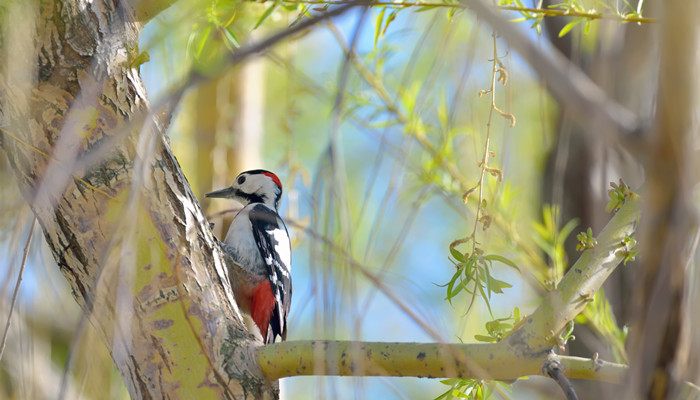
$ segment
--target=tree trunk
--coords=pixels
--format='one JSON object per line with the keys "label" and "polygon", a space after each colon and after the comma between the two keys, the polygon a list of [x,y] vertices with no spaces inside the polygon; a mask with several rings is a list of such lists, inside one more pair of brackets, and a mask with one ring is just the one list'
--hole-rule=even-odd
{"label": "tree trunk", "polygon": [[0,78],[0,112],[1,142],[15,173],[18,185],[35,213],[58,266],[72,287],[73,295],[103,338],[133,398],[173,397],[188,398],[261,398],[277,396],[276,385],[268,383],[254,360],[255,344],[243,325],[228,285],[222,255],[164,135],[167,122],[149,113],[149,106],[136,64],[140,27],[129,4],[111,0],[15,1],[3,7],[2,64]]}

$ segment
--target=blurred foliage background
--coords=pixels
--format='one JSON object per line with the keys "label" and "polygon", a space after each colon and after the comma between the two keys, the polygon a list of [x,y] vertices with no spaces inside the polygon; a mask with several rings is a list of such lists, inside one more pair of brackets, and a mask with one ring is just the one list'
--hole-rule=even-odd
{"label": "blurred foliage background", "polygon": [[[637,166],[625,161],[624,150],[608,155],[580,135],[527,65],[493,32],[467,11],[448,3],[359,8],[298,35],[189,91],[174,114],[168,134],[174,151],[192,187],[215,226],[216,235],[223,238],[231,218],[229,204],[204,200],[204,193],[226,186],[241,171],[254,168],[272,169],[282,179],[285,190],[282,211],[292,234],[294,291],[289,339],[348,339],[378,341],[498,341],[524,315],[530,312],[576,257],[575,235],[591,226],[596,233],[609,217],[606,209],[608,182],[624,177],[633,187],[641,182]],[[127,394],[109,356],[84,319],[35,228],[0,368],[0,398],[127,398]],[[324,2],[180,0],[146,25],[141,38],[142,60],[150,59],[139,67],[152,103],[164,99],[193,68],[206,77],[227,54],[329,8]],[[601,85],[618,98],[621,91],[643,111],[652,103],[610,84],[615,66],[604,57],[646,26],[622,22],[642,14],[635,1],[566,1],[552,8],[582,12],[596,7],[610,19],[596,20],[587,17],[547,18],[541,13],[507,11],[535,41],[552,41],[572,60],[604,76]],[[467,390],[464,382],[392,378],[298,378],[282,381],[284,398],[435,398],[456,388]],[[1,169],[1,235],[3,283],[0,289],[3,324],[9,310],[31,224],[31,214],[15,188],[4,160]],[[601,292],[578,322],[591,328],[579,334],[583,357],[597,352],[612,361],[625,361],[623,315]],[[515,382],[515,395],[502,386],[492,386],[496,398],[553,398],[559,390],[538,378]],[[456,268],[473,255],[496,255],[492,262],[479,262],[472,276]],[[636,79],[646,74],[646,64],[627,72]],[[518,1],[501,1],[503,7],[526,7]],[[551,3],[539,1],[532,5],[547,9]]]}

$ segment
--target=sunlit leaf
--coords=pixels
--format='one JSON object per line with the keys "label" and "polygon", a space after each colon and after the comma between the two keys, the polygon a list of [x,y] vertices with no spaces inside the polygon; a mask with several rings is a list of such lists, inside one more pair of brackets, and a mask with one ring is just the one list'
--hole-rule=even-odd
{"label": "sunlit leaf", "polygon": [[518,271],[519,272],[521,272],[519,267],[512,261],[505,257],[498,255],[494,254],[490,254],[492,255],[488,255],[484,256],[484,258],[490,261],[496,261],[501,263]]}
{"label": "sunlit leaf", "polygon": [[229,41],[234,46],[239,49],[240,45],[240,44],[238,39],[235,34],[232,30],[231,28],[224,28],[223,31],[226,37]]}
{"label": "sunlit leaf", "polygon": [[450,247],[450,253],[455,260],[459,262],[465,262],[466,260],[464,256],[464,254],[452,247]]}
{"label": "sunlit leaf", "polygon": [[309,13],[308,12],[311,6],[310,4],[306,4],[301,9],[297,17],[289,26],[290,27],[294,26],[301,21],[304,17],[309,15]]}
{"label": "sunlit leaf", "polygon": [[270,17],[277,9],[280,5],[281,1],[278,0],[273,3],[270,7],[268,7],[260,18],[255,25],[253,29],[256,29]]}
{"label": "sunlit leaf", "polygon": [[381,34],[382,30],[382,26],[386,9],[387,8],[382,8],[378,15],[376,19],[375,25],[374,38],[374,47],[376,48],[378,40]]}
{"label": "sunlit leaf", "polygon": [[575,18],[561,29],[558,36],[561,37],[565,36],[572,29],[582,21],[583,21],[583,18]]}
{"label": "sunlit leaf", "polygon": [[196,58],[200,58],[202,52],[211,32],[212,27],[213,26],[209,25],[202,31],[197,42],[195,53]]}
{"label": "sunlit leaf", "polygon": [[381,34],[384,35],[385,35],[390,23],[394,21],[397,15],[399,10],[395,10],[393,11],[392,11],[386,20],[384,27]]}
{"label": "sunlit leaf", "polygon": [[491,343],[495,343],[496,341],[495,339],[489,336],[482,335],[478,335],[478,334],[474,336],[475,339],[480,342]]}

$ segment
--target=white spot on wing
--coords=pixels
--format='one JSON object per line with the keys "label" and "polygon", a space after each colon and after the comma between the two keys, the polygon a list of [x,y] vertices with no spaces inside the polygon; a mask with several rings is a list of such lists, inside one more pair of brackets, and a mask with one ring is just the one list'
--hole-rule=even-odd
{"label": "white spot on wing", "polygon": [[281,268],[282,272],[286,276],[288,276],[289,272],[288,270],[291,269],[291,264],[290,243],[288,235],[284,229],[274,229],[267,232],[276,239],[275,250],[279,256],[280,260],[284,263],[287,268]]}

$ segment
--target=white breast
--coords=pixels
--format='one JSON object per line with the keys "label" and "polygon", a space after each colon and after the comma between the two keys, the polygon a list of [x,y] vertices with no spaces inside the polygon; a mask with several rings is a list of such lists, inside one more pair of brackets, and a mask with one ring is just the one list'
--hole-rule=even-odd
{"label": "white breast", "polygon": [[236,215],[229,229],[224,242],[227,246],[235,262],[243,268],[256,274],[265,275],[266,273],[264,261],[261,257],[254,238],[251,225],[248,214],[250,205],[248,205]]}

